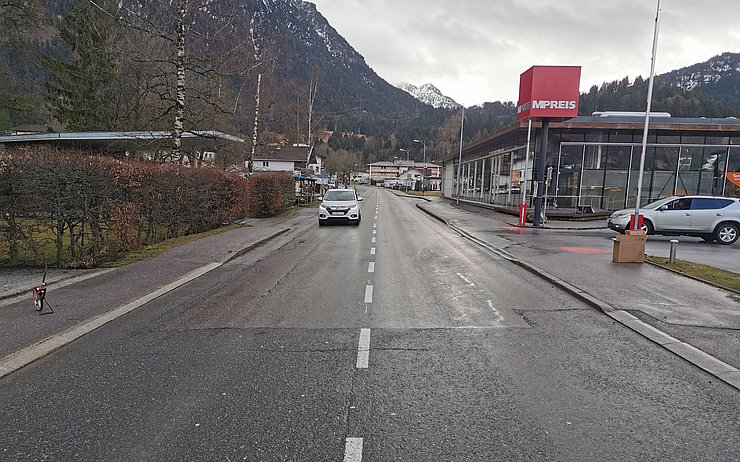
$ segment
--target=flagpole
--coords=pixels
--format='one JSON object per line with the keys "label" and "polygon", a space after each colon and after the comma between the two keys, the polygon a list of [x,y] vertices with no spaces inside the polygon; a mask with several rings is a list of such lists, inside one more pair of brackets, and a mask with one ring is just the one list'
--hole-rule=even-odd
{"label": "flagpole", "polygon": [[633,230],[639,230],[639,225],[640,205],[642,193],[642,189],[648,132],[655,73],[655,63],[657,51],[657,43],[659,30],[660,6],[661,0],[657,1],[657,11],[655,21],[651,62],[651,68],[648,88],[647,101],[642,141],[640,164],[638,179],[637,192],[634,217],[633,222]]}

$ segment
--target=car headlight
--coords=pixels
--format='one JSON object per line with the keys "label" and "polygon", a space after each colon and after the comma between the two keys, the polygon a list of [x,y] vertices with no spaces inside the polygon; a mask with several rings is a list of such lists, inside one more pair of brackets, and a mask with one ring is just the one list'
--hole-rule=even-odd
{"label": "car headlight", "polygon": [[610,218],[617,219],[621,219],[629,217],[631,215],[630,213],[622,212],[620,213],[615,213],[610,216]]}
{"label": "car headlight", "polygon": [[326,211],[327,210],[325,205],[322,203],[320,204],[319,205],[319,209]]}

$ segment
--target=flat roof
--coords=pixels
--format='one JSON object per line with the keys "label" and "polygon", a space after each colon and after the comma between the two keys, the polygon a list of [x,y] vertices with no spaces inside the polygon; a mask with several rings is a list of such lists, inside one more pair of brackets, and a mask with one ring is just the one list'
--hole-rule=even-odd
{"label": "flat roof", "polygon": [[[734,135],[740,135],[740,118],[733,117],[721,118],[684,118],[660,116],[657,113],[655,117],[651,116],[649,123],[649,131],[689,131],[713,133],[730,133]],[[561,120],[552,120],[549,125],[551,129],[631,130],[642,130],[644,126],[645,113],[632,115],[601,113]],[[463,155],[467,154],[497,139],[521,130],[527,130],[528,125],[527,120],[513,124],[489,136],[475,140],[464,146]],[[542,125],[542,121],[532,119],[532,129],[539,129]],[[458,154],[447,157],[446,161],[457,159]]]}
{"label": "flat roof", "polygon": [[[159,147],[165,142],[170,142],[172,138],[172,131],[130,131],[114,132],[109,131],[105,132],[66,132],[0,136],[0,144],[13,144],[48,143],[60,146],[77,146],[84,145],[103,149],[124,150],[136,150],[154,145]],[[213,130],[202,130],[200,131],[184,131],[182,137],[183,147],[191,147],[208,141],[217,142],[245,143],[244,139],[236,136]]]}

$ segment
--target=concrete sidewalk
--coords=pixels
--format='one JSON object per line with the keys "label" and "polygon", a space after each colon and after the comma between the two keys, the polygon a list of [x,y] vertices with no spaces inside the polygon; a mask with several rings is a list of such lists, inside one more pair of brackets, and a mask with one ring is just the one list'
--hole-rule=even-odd
{"label": "concrete sidewalk", "polygon": [[[504,257],[551,282],[606,313],[619,322],[669,349],[673,348],[671,344],[681,344],[693,352],[695,347],[707,353],[706,362],[698,361],[700,367],[712,369],[713,358],[726,365],[718,368],[729,373],[723,379],[731,378],[740,389],[740,337],[736,334],[740,327],[740,299],[737,295],[650,265],[615,263],[611,262],[611,252],[604,249],[583,249],[576,235],[561,232],[554,235],[546,230],[529,228],[519,229],[509,225],[509,216],[488,210],[463,210],[447,199],[442,199],[426,203],[418,203],[417,207],[443,222],[462,235],[485,249]],[[561,246],[569,246],[568,239],[573,249],[582,249],[583,253],[560,251]],[[548,243],[550,238],[557,244]]]}
{"label": "concrete sidewalk", "polygon": [[169,250],[163,253],[134,263],[122,268],[79,272],[60,270],[49,272],[47,299],[55,312],[48,315],[39,315],[34,308],[30,289],[41,282],[43,271],[24,269],[0,269],[1,290],[0,298],[0,339],[0,376],[9,371],[8,359],[23,350],[47,343],[53,338],[69,337],[69,332],[97,318],[102,318],[119,308],[141,300],[147,301],[179,286],[288,231],[302,219],[298,217],[257,220],[247,220],[244,227],[197,240]]}

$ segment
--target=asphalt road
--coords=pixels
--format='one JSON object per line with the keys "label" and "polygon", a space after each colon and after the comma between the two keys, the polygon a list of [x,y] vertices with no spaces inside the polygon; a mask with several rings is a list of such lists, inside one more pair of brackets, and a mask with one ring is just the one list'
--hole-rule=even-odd
{"label": "asphalt road", "polygon": [[740,393],[525,271],[478,249],[414,207],[414,199],[397,197],[389,191],[369,189],[364,193],[362,225],[318,227],[313,211],[306,211],[296,230],[164,296],[0,381],[0,460],[152,460],[343,461],[642,460],[739,460]]}

